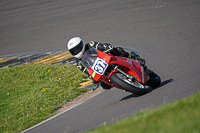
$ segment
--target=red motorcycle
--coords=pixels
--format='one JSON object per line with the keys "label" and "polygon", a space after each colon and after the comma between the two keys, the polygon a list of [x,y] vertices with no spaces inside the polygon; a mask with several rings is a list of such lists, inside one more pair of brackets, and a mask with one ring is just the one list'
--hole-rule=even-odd
{"label": "red motorcycle", "polygon": [[146,93],[147,93],[147,91],[145,87],[145,85],[147,85],[154,88],[159,86],[161,81],[159,76],[152,71],[150,70],[145,66],[145,68],[142,66],[136,61],[132,59],[118,56],[114,56],[108,53],[108,54],[104,52],[98,50],[94,48],[91,48],[85,52],[81,60],[82,66],[86,67],[91,79],[97,82],[103,82],[108,85],[114,87],[133,93],[137,95],[142,95]]}

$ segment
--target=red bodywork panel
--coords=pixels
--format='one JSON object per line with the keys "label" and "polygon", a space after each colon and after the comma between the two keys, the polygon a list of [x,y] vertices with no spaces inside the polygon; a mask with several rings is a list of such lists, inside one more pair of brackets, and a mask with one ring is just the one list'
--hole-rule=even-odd
{"label": "red bodywork panel", "polygon": [[[114,56],[110,54],[107,54],[101,51],[98,51],[98,58],[100,58],[104,60],[108,65],[113,64],[123,66],[123,71],[132,75],[136,78],[137,78],[140,83],[145,84],[149,79],[149,78],[146,74],[142,69],[139,63],[136,61],[132,59],[127,58],[118,56]],[[88,70],[88,72],[95,81],[99,81],[101,78],[101,81],[107,83],[105,84],[109,84],[113,86],[113,84],[106,79],[105,78],[104,76],[94,72],[91,68],[86,70]],[[111,74],[117,71],[115,70],[113,70],[108,77],[109,78]]]}
{"label": "red bodywork panel", "polygon": [[[123,57],[115,56],[117,57],[113,57],[113,58],[110,63],[110,64],[114,64],[124,66],[123,71],[132,75],[136,78],[137,78],[139,82],[142,82],[142,73],[141,75],[142,71],[140,66],[139,68],[139,63],[131,59]],[[137,66],[137,70],[136,68]]]}
{"label": "red bodywork panel", "polygon": [[[111,59],[111,56],[101,51],[98,51],[98,58],[100,58],[104,60],[109,66],[110,64],[109,63]],[[95,81],[99,81],[100,78],[103,77],[103,76],[97,73],[96,73],[90,68],[91,69],[87,69],[89,74],[90,74]]]}

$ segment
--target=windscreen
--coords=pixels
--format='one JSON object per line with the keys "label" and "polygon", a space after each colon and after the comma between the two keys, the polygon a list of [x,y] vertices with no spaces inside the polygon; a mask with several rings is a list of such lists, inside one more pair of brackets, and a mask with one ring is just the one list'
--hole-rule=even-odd
{"label": "windscreen", "polygon": [[90,48],[90,49],[86,51],[83,55],[82,60],[81,58],[82,62],[82,65],[88,68],[91,68],[92,67],[94,63],[97,58],[97,50],[94,48]]}

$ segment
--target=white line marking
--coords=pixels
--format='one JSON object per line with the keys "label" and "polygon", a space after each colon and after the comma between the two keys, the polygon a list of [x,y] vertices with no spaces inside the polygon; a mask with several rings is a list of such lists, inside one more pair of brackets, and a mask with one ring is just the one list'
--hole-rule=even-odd
{"label": "white line marking", "polygon": [[96,96],[102,92],[104,90],[102,90],[98,92],[92,96],[81,102],[68,109],[64,111],[49,118],[31,127],[21,132],[22,133],[24,133],[32,129],[45,123],[55,118],[60,115],[61,115],[70,110],[82,104]]}

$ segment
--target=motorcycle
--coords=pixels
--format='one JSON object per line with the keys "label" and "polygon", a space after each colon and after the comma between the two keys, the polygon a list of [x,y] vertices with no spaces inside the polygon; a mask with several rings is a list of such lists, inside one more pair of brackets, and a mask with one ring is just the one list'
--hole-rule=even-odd
{"label": "motorcycle", "polygon": [[[161,81],[160,77],[155,73],[146,67],[142,66],[136,61],[132,59],[119,56],[113,56],[112,54],[103,52],[98,50],[94,48],[90,48],[89,50],[85,51],[81,60],[82,65],[86,68],[90,76],[89,77],[95,82],[102,82],[108,85],[109,86],[114,87],[133,93],[137,95],[143,95],[147,93],[147,89],[144,87],[147,85],[151,87],[155,88],[159,86]],[[132,51],[129,53],[138,55],[136,52]]]}

